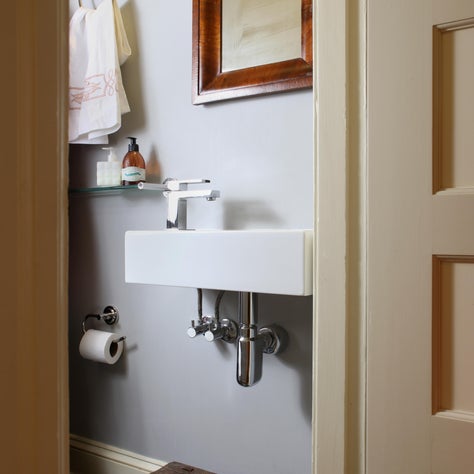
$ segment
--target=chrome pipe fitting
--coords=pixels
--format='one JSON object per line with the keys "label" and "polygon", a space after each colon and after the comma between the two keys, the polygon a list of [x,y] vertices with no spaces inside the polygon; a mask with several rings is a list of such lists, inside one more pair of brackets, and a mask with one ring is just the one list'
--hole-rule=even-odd
{"label": "chrome pipe fitting", "polygon": [[258,382],[262,376],[263,354],[262,338],[259,338],[257,326],[258,308],[258,301],[257,294],[245,292],[239,292],[238,301],[239,325],[239,333],[237,349],[237,380],[239,384],[246,387],[251,386]]}
{"label": "chrome pipe fitting", "polygon": [[215,321],[211,324],[207,330],[204,335],[207,341],[212,342],[221,339],[226,342],[231,343],[235,342],[237,338],[238,328],[237,324],[233,320],[227,319],[223,319],[220,321]]}
{"label": "chrome pipe fitting", "polygon": [[238,331],[238,326],[233,320],[229,319],[216,320],[215,317],[209,316],[204,316],[199,320],[195,320],[191,321],[191,326],[186,330],[189,337],[193,338],[199,335],[204,335],[205,339],[210,342],[218,340],[222,340],[229,343],[234,343],[237,337]]}
{"label": "chrome pipe fitting", "polygon": [[240,325],[240,335],[238,339],[237,354],[237,380],[240,385],[246,387],[254,385],[261,379],[263,362],[263,339],[259,337],[257,328],[254,326]]}
{"label": "chrome pipe fitting", "polygon": [[191,321],[191,325],[186,332],[191,339],[199,335],[204,335],[205,339],[210,342],[221,340],[230,343],[237,341],[237,355],[236,374],[238,383],[244,387],[249,387],[257,383],[262,378],[263,354],[277,354],[283,350],[287,336],[283,329],[275,325],[266,326],[258,329],[258,295],[250,292],[238,292],[238,303],[239,325],[230,319],[219,319],[219,307],[223,294],[221,290],[216,300],[214,316],[202,316],[202,290],[198,289],[198,319]]}
{"label": "chrome pipe fitting", "polygon": [[285,333],[283,329],[276,326],[263,327],[259,331],[257,326],[258,318],[258,303],[257,294],[245,292],[240,292],[238,309],[239,313],[239,332],[237,352],[237,380],[239,384],[245,387],[251,386],[257,383],[262,377],[263,358],[263,353],[271,354],[275,354],[282,350],[282,342],[285,338]]}
{"label": "chrome pipe fitting", "polygon": [[209,326],[209,322],[206,322],[204,318],[196,321],[194,320],[191,321],[191,325],[187,330],[187,334],[190,338],[194,338],[198,335],[206,333],[206,331],[208,331]]}
{"label": "chrome pipe fitting", "polygon": [[191,326],[188,328],[187,333],[189,337],[193,338],[200,334],[205,336],[205,339],[210,342],[218,340],[222,340],[229,343],[234,343],[237,337],[238,331],[238,326],[232,319],[220,319],[220,304],[225,291],[222,290],[218,293],[215,304],[215,312],[214,316],[202,316],[202,289],[197,289],[198,293],[198,319],[191,321]]}
{"label": "chrome pipe fitting", "polygon": [[280,327],[275,325],[271,325],[266,327],[262,327],[258,332],[260,337],[264,340],[264,347],[263,352],[267,354],[277,354],[284,350],[284,343],[287,337],[286,332]]}

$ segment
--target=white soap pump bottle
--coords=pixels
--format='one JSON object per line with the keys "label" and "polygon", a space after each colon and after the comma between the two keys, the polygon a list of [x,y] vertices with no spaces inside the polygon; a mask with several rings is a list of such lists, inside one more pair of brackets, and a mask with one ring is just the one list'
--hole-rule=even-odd
{"label": "white soap pump bottle", "polygon": [[122,166],[120,161],[118,160],[113,147],[102,147],[103,150],[108,152],[107,161],[101,161],[97,162],[97,186],[117,186],[121,185],[121,170]]}

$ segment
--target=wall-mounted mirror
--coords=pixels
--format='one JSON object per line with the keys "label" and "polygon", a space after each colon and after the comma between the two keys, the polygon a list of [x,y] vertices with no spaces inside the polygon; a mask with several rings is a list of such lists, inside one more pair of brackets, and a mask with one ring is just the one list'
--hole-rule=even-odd
{"label": "wall-mounted mirror", "polygon": [[271,93],[303,88],[310,88],[312,84],[312,0],[193,0],[193,103],[198,104],[253,95]]}

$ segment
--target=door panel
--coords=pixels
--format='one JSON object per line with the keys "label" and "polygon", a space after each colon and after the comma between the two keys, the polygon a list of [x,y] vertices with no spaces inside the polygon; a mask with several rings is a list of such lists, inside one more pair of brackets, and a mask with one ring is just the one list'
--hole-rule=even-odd
{"label": "door panel", "polygon": [[474,3],[457,0],[436,0],[433,5],[433,191],[433,290],[432,405],[432,474],[466,474],[474,472],[474,380],[472,376],[474,369],[474,233],[474,87],[474,63],[471,58],[474,47]]}
{"label": "door panel", "polygon": [[432,428],[433,432],[432,441],[432,474],[472,474],[474,463],[474,453],[472,441],[473,431],[473,423],[467,419],[456,420],[454,414],[450,414],[448,418],[445,418],[441,415],[434,416],[432,422]]}
{"label": "door panel", "polygon": [[467,18],[472,17],[472,0],[432,0],[433,20],[433,25],[437,25],[449,22],[458,21]]}
{"label": "door panel", "polygon": [[433,413],[449,411],[454,411],[460,414],[467,414],[474,419],[474,379],[471,375],[473,367],[474,355],[474,345],[472,339],[474,332],[474,319],[473,315],[474,301],[474,294],[472,286],[474,281],[474,257],[434,257],[433,262],[433,316]]}
{"label": "door panel", "polygon": [[434,167],[435,191],[470,186],[474,183],[474,163],[471,152],[474,148],[474,111],[472,107],[474,100],[474,63],[472,59],[472,46],[474,42],[474,19],[469,19],[434,28],[434,56],[434,130],[433,151],[435,159]]}
{"label": "door panel", "polygon": [[394,2],[387,0],[369,0],[367,22],[368,180],[367,275],[367,473],[372,474],[472,474],[474,470],[474,278],[474,30],[474,2],[470,0],[418,0]]}

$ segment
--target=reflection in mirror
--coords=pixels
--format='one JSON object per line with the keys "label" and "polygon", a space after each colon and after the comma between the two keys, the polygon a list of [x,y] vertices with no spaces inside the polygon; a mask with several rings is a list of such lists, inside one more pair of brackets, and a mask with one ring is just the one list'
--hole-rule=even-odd
{"label": "reflection in mirror", "polygon": [[293,59],[301,56],[301,0],[222,0],[222,72],[230,71]]}

